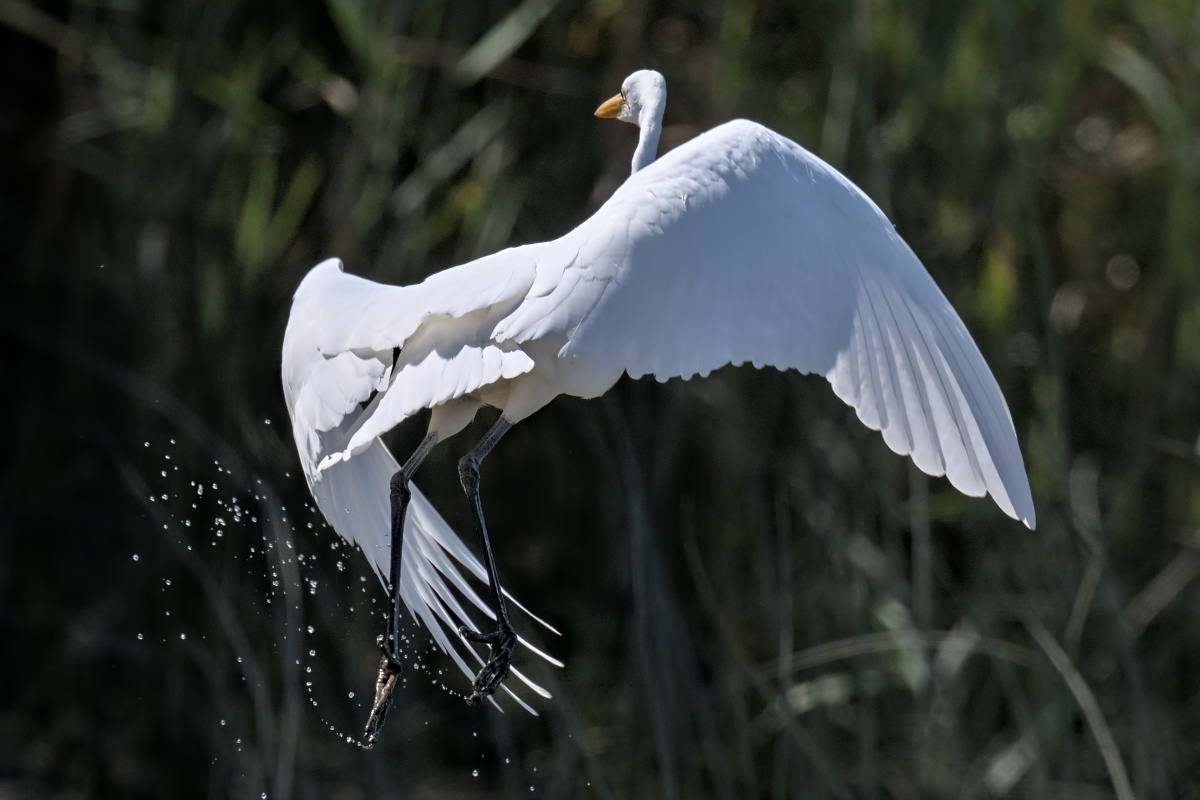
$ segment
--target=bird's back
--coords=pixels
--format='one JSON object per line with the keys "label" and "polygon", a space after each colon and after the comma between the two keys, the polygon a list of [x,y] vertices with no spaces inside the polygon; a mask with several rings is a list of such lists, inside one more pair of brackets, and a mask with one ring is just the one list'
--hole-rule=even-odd
{"label": "bird's back", "polygon": [[630,177],[592,217],[553,244],[564,257],[539,263],[533,288],[519,307],[499,324],[495,337],[522,342],[561,335],[569,340],[562,355],[614,363],[634,377],[652,373],[661,377],[703,375],[726,363],[788,366],[824,375],[837,348],[822,340],[846,336],[853,309],[846,302],[848,273],[813,261],[846,255],[859,244],[905,247],[880,209],[854,185],[807,150],[760,124],[736,119],[689,140]]}

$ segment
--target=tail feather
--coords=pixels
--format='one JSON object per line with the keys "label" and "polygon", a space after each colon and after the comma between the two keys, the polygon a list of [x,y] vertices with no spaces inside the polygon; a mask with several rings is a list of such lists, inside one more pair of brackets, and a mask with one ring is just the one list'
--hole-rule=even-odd
{"label": "tail feather", "polygon": [[[487,581],[485,568],[414,484],[410,484],[411,499],[406,516],[399,596],[414,619],[428,628],[434,640],[470,679],[475,676],[464,655],[470,653],[469,660],[483,663],[481,656],[457,633],[459,626],[475,627],[466,608],[473,607],[492,620],[496,615],[463,574],[464,569],[480,581]],[[310,484],[319,507],[336,532],[352,544],[358,545],[385,587],[390,563],[390,478],[400,467],[385,445],[378,438],[366,449],[345,460],[330,464],[316,474]],[[550,697],[548,692],[515,669],[511,672],[539,696]],[[513,599],[513,605],[551,632],[558,632]],[[563,664],[521,639],[527,648],[556,667]],[[509,691],[521,706],[536,714],[530,706]]]}

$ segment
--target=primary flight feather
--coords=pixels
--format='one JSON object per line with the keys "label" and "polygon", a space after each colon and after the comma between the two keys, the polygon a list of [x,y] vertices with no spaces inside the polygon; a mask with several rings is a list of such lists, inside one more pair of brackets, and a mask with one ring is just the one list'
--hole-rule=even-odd
{"label": "primary flight feather", "polygon": [[[585,398],[601,395],[623,375],[690,378],[733,363],[821,374],[867,426],[881,430],[886,444],[930,475],[942,475],[968,496],[990,495],[1004,512],[1033,528],[1035,510],[1011,418],[996,381],[958,315],[881,210],[847,178],[795,142],[754,122],[739,120],[720,125],[654,160],[666,92],[658,72],[636,72],[596,114],[634,122],[642,129],[631,175],[595,214],[560,239],[503,250],[404,288],[378,284],[345,273],[336,258],[314,266],[296,293],[284,345],[284,384],[298,448],[314,497],[339,533],[363,546],[382,577],[391,553],[383,495],[401,491],[431,445],[460,431],[484,404],[501,410],[500,422],[459,465],[485,555],[486,571],[416,492],[402,528],[405,504],[392,501],[390,530],[419,548],[413,581],[407,582],[408,555],[400,575],[400,598],[429,624],[471,625],[449,607],[447,580],[464,592],[452,560],[479,576],[487,572],[498,633],[459,632],[469,641],[489,643],[493,653],[476,682],[473,701],[491,695],[507,673],[512,639],[478,499],[478,464],[505,431],[562,393]],[[400,471],[377,437],[426,407],[433,411],[425,444]],[[376,494],[369,513],[326,489],[326,481],[348,493]]]}

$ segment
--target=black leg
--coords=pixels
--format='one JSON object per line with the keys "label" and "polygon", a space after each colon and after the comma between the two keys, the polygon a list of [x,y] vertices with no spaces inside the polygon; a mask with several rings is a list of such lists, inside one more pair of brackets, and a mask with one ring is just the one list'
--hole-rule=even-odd
{"label": "black leg", "polygon": [[391,518],[391,545],[390,552],[388,633],[377,638],[377,643],[383,652],[380,664],[373,707],[364,732],[364,746],[370,749],[377,739],[391,705],[394,689],[402,670],[398,649],[400,606],[400,587],[404,522],[407,506],[411,497],[409,481],[436,441],[436,435],[430,433],[400,470],[393,474],[390,483]]}
{"label": "black leg", "polygon": [[509,620],[485,523],[479,491],[480,479],[479,467],[482,461],[505,433],[512,427],[502,416],[480,442],[459,461],[460,479],[470,503],[482,549],[492,594],[492,604],[497,620],[497,628],[493,633],[484,634],[461,627],[459,633],[470,641],[488,644],[491,656],[474,681],[472,694],[467,698],[468,705],[475,705],[493,694],[509,674],[512,653],[517,643],[517,638]]}

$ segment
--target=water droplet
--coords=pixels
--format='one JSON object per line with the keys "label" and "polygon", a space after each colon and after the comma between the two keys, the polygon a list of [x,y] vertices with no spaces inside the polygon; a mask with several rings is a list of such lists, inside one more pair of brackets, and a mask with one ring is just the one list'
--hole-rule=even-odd
{"label": "water droplet", "polygon": [[180,635],[180,639],[183,640],[187,639],[186,638],[186,634],[185,633],[181,633]]}
{"label": "water droplet", "polygon": [[138,554],[133,554],[133,556],[132,557],[135,562],[138,561],[139,561],[140,557]]}
{"label": "water droplet", "polygon": [[310,634],[314,633],[314,627],[310,625],[310,626],[307,627],[307,632]]}
{"label": "water droplet", "polygon": [[139,640],[143,640],[144,638],[143,634],[142,633],[138,633],[137,635],[137,639]]}
{"label": "water droplet", "polygon": [[221,726],[225,726],[226,724],[226,720],[223,719],[219,721]]}
{"label": "water droplet", "polygon": [[308,654],[310,657],[314,657],[316,655],[315,650],[310,649],[310,650]]}
{"label": "water droplet", "polygon": [[474,777],[478,777],[478,769],[474,769],[472,772],[472,776]]}
{"label": "water droplet", "polygon": [[144,446],[148,448],[150,445],[150,444],[147,440],[145,443],[144,441]]}
{"label": "water droplet", "polygon": [[348,693],[348,697],[352,700],[355,696],[355,692],[352,691]]}

